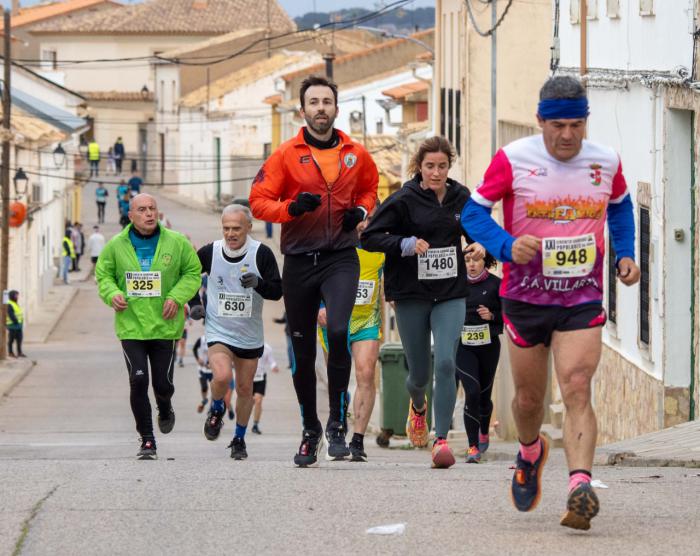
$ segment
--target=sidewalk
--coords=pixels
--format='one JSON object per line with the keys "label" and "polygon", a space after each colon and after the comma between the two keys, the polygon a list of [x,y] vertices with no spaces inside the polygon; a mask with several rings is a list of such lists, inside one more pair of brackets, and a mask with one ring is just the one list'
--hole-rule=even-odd
{"label": "sidewalk", "polygon": [[637,467],[677,467],[700,468],[700,420],[686,423],[667,429],[600,447],[597,451],[596,463],[610,465],[617,465]]}

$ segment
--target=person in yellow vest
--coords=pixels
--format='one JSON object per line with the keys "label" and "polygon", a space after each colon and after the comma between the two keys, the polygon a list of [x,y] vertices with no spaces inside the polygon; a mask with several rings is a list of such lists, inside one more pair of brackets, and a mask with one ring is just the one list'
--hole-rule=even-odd
{"label": "person in yellow vest", "polygon": [[76,257],[75,249],[71,237],[71,229],[67,227],[62,243],[62,269],[61,273],[64,284],[68,284],[68,272],[72,266],[72,262]]}
{"label": "person in yellow vest", "polygon": [[88,144],[88,159],[90,166],[90,177],[95,176],[99,176],[100,149],[99,145],[94,139]]}
{"label": "person in yellow vest", "polygon": [[[23,312],[18,303],[19,292],[16,290],[9,291],[9,297],[7,309],[6,326],[9,332],[8,347],[8,353],[10,357],[26,357],[22,350],[23,328]],[[16,355],[13,351],[13,343],[17,346]]]}

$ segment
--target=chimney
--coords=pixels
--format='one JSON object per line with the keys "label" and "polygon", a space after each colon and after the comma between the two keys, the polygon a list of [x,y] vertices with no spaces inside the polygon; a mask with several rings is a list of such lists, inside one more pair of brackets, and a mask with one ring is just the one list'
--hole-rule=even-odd
{"label": "chimney", "polygon": [[11,15],[13,16],[17,16],[19,15],[20,7],[20,0],[12,0],[12,8]]}

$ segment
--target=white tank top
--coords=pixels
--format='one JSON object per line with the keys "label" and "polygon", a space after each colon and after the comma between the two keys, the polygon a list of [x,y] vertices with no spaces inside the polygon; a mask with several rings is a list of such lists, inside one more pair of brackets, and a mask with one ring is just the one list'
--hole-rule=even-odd
{"label": "white tank top", "polygon": [[208,343],[219,341],[242,349],[254,349],[262,347],[264,343],[262,315],[263,298],[252,288],[244,288],[240,283],[240,277],[249,271],[260,277],[256,262],[256,255],[261,242],[250,239],[248,251],[238,263],[231,263],[223,257],[223,240],[214,241],[212,263],[207,286],[207,302],[205,332]]}

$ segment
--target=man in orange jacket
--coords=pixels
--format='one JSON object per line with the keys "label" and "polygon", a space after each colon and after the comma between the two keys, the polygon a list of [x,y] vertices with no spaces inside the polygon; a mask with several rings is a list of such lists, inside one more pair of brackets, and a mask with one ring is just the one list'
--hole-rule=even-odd
{"label": "man in orange jacket", "polygon": [[326,426],[327,460],[341,460],[350,455],[345,439],[351,357],[347,346],[349,320],[354,305],[359,276],[359,262],[355,247],[358,243],[357,226],[374,207],[378,181],[377,169],[369,153],[359,144],[333,126],[338,110],[338,86],[323,77],[311,76],[304,80],[300,90],[301,114],[307,123],[294,138],[281,145],[265,163],[254,180],[249,200],[254,217],[265,221],[282,223],[281,248],[285,256],[283,271],[283,293],[294,353],[292,375],[303,419],[303,438],[294,460],[296,465],[304,467],[316,464],[323,441],[323,429],[317,414],[315,365],[316,353],[316,320],[321,300],[325,302],[329,350],[328,373],[330,415]]}

